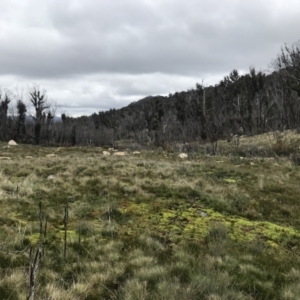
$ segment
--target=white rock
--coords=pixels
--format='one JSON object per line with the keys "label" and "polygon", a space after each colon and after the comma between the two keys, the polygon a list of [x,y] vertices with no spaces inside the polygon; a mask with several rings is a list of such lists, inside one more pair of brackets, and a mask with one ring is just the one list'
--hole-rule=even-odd
{"label": "white rock", "polygon": [[189,157],[188,156],[188,155],[184,153],[181,153],[177,156],[180,157],[182,159]]}
{"label": "white rock", "polygon": [[199,213],[202,218],[203,216],[203,218],[208,216],[207,213],[206,213],[202,211]]}
{"label": "white rock", "polygon": [[139,155],[142,154],[138,151],[135,151],[134,150],[133,155]]}
{"label": "white rock", "polygon": [[116,152],[112,155],[117,156],[124,156],[127,154],[124,152]]}
{"label": "white rock", "polygon": [[0,160],[11,160],[11,158],[9,157],[2,157],[4,156],[0,157]]}
{"label": "white rock", "polygon": [[51,180],[55,179],[55,176],[54,175],[50,175],[46,178],[49,180]]}
{"label": "white rock", "polygon": [[53,153],[51,154],[47,154],[46,157],[51,157],[49,158],[53,157],[56,157],[57,155]]}
{"label": "white rock", "polygon": [[8,143],[9,146],[17,146],[18,145],[14,140],[10,140]]}
{"label": "white rock", "polygon": [[108,156],[110,155],[110,152],[106,151],[103,151],[103,155]]}

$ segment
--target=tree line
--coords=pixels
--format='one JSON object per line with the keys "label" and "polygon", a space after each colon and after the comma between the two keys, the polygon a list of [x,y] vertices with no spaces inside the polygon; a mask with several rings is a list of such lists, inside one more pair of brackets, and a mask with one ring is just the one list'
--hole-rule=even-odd
{"label": "tree line", "polygon": [[37,87],[31,88],[28,94],[29,102],[34,107],[34,113],[28,120],[26,104],[21,100],[17,100],[16,114],[9,114],[8,110],[12,94],[8,91],[0,92],[0,139],[6,141],[11,139],[23,143],[32,143],[52,146],[57,145],[67,146],[84,145],[91,145],[98,146],[109,145],[113,146],[117,141],[126,140],[141,146],[161,146],[168,143],[197,141],[204,142],[213,142],[224,138],[230,140],[236,133],[251,134],[256,134],[270,131],[300,128],[300,41],[289,46],[282,47],[279,55],[272,62],[272,73],[268,74],[251,67],[248,73],[242,75],[235,69],[214,86],[206,87],[203,82],[188,90],[171,94],[165,97],[161,96],[149,97],[133,103],[121,109],[95,113],[90,116],[84,116],[76,118],[70,117],[65,113],[61,115],[61,122],[55,122],[55,109],[48,104],[46,92]]}

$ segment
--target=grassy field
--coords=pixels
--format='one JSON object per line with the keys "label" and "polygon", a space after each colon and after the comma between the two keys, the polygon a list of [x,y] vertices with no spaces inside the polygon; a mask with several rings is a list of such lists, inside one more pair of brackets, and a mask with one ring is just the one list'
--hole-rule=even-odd
{"label": "grassy field", "polygon": [[[299,142],[297,134],[290,132],[284,135],[267,134],[231,142],[220,142],[218,146],[218,156],[208,156],[210,146],[197,146],[197,152],[190,153],[188,159],[182,160],[174,153],[161,150],[142,151],[138,157],[131,154],[121,157],[103,155],[101,148],[47,148],[25,145],[7,147],[5,143],[0,143],[0,273],[0,299],[25,299],[29,295],[30,269],[30,248],[33,254],[42,246],[44,254],[35,276],[35,299],[150,299],[300,299],[300,175],[298,154]],[[39,208],[40,202],[42,209],[43,233],[41,236]],[[64,215],[68,204],[67,229],[64,223]]]}

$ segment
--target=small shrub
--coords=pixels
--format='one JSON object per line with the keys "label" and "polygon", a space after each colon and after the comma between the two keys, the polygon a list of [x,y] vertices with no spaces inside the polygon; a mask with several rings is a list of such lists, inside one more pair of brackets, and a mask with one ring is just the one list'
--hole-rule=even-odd
{"label": "small shrub", "polygon": [[281,139],[279,139],[273,146],[272,144],[272,149],[276,155],[281,156],[289,156],[290,154],[295,152],[294,146]]}
{"label": "small shrub", "polygon": [[290,155],[290,158],[292,162],[295,166],[300,166],[300,154],[298,153],[294,153]]}
{"label": "small shrub", "polygon": [[76,225],[76,232],[80,235],[82,235],[86,237],[92,236],[94,233],[94,224],[91,222],[83,220],[80,220]]}

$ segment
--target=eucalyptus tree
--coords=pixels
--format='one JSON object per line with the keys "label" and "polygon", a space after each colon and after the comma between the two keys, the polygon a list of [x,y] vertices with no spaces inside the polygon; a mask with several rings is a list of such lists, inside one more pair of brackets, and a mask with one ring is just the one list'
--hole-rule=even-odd
{"label": "eucalyptus tree", "polygon": [[7,129],[8,111],[8,106],[11,101],[10,95],[9,94],[7,90],[3,95],[0,90],[0,139],[5,140],[7,139]]}
{"label": "eucalyptus tree", "polygon": [[274,70],[278,72],[281,76],[282,80],[293,90],[297,92],[298,96],[300,96],[300,40],[294,43],[290,46],[286,45],[281,48],[281,52],[276,59],[272,61],[272,66]]}
{"label": "eucalyptus tree", "polygon": [[19,140],[23,140],[25,138],[26,132],[26,125],[25,127],[26,119],[26,115],[27,109],[25,104],[22,100],[18,100],[17,105],[17,113],[16,126],[15,135],[15,139]]}
{"label": "eucalyptus tree", "polygon": [[46,91],[45,90],[41,91],[38,86],[34,86],[29,92],[29,100],[33,106],[35,110],[35,115],[33,116],[32,117],[35,123],[34,126],[34,130],[35,142],[36,144],[40,144],[41,132],[42,126],[46,119],[46,114],[45,112],[50,106],[47,101]]}
{"label": "eucalyptus tree", "polygon": [[274,94],[281,118],[281,127],[283,128],[300,127],[299,121],[300,105],[299,107],[300,87],[300,39],[298,42],[294,43],[289,47],[286,43],[281,49],[281,51],[277,58],[272,61],[272,66],[275,71],[276,79],[273,92]]}

